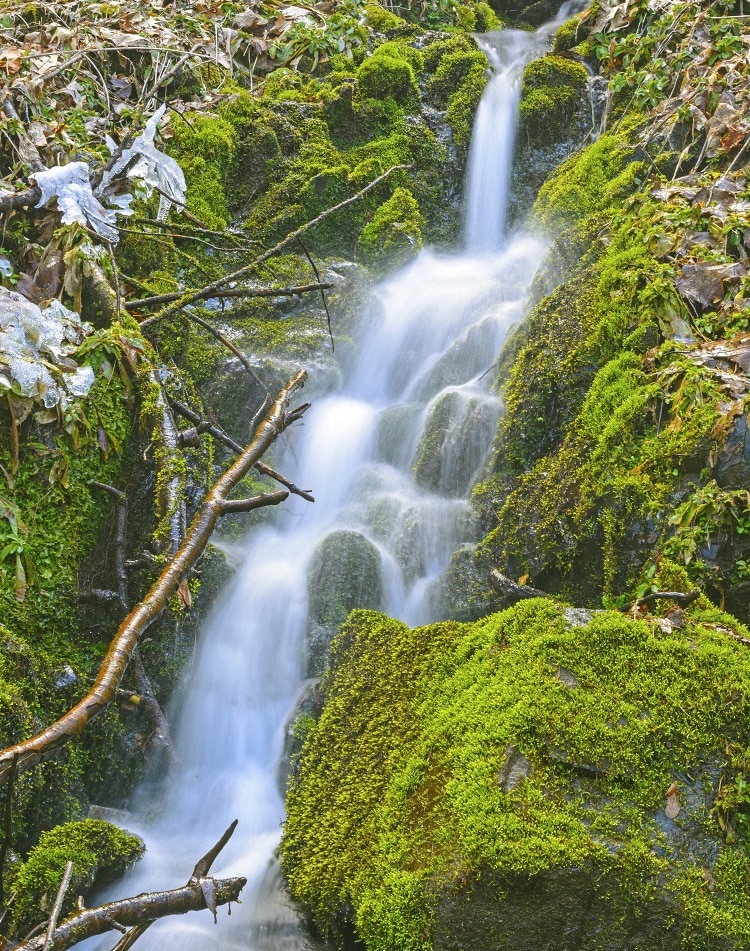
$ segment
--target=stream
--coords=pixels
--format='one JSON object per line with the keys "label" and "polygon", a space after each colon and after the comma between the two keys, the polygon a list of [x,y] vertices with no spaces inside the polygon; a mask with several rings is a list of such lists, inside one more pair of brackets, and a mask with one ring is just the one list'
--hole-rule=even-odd
{"label": "stream", "polygon": [[474,540],[467,497],[487,458],[502,409],[487,372],[511,327],[522,319],[530,283],[548,248],[541,238],[522,233],[506,234],[506,211],[523,64],[548,48],[552,31],[583,3],[567,3],[555,21],[535,32],[506,31],[477,38],[494,71],[477,111],[468,167],[464,248],[450,255],[427,250],[375,289],[375,299],[358,344],[359,357],[339,391],[315,402],[278,467],[290,480],[314,490],[314,506],[292,496],[278,513],[275,524],[254,530],[242,545],[242,558],[233,582],[201,635],[193,668],[183,687],[175,733],[180,760],[164,790],[145,785],[134,795],[129,829],[143,836],[149,850],[134,872],[116,884],[118,895],[183,885],[195,863],[236,816],[240,825],[212,871],[218,876],[247,876],[242,905],[220,910],[218,927],[207,912],[158,921],[139,942],[138,949],[244,949],[248,951],[303,951],[311,947],[286,900],[273,857],[284,813],[277,772],[287,723],[305,684],[308,616],[308,566],[322,540],[334,532],[345,532],[380,558],[380,609],[414,626],[437,619],[431,593],[455,549]]}

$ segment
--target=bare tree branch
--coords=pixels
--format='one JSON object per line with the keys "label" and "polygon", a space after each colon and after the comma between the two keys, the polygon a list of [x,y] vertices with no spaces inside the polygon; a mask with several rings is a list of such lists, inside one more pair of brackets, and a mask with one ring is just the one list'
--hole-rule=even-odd
{"label": "bare tree branch", "polygon": [[[322,291],[334,286],[330,283],[322,283],[317,283],[275,288],[234,288],[219,290],[213,292],[201,291],[195,301],[213,298],[224,299],[235,298],[272,298],[285,296],[300,295],[318,290]],[[127,301],[124,306],[129,311],[139,310],[179,300],[187,291],[162,294],[145,298]],[[148,326],[154,318],[147,318],[140,322],[141,327]],[[226,249],[227,253],[232,253],[233,249]]]}
{"label": "bare tree branch", "polygon": [[31,738],[0,751],[0,783],[8,778],[16,761],[19,774],[51,756],[72,738],[81,734],[91,720],[113,700],[124,673],[141,636],[161,613],[204,551],[228,496],[280,434],[305,411],[305,405],[289,411],[288,404],[292,394],[304,384],[306,373],[300,370],[280,391],[246,449],[210,490],[195,515],[183,543],[156,580],[142,602],[131,611],[121,624],[109,648],[93,685],[85,697],[53,724]]}
{"label": "bare tree branch", "polygon": [[[232,451],[239,455],[242,451],[242,447],[228,436],[224,430],[203,420],[199,415],[177,400],[172,400],[172,405],[176,412],[194,424],[196,428],[194,432],[198,435],[203,432],[208,433]],[[258,472],[269,477],[285,487],[293,494],[297,495],[310,502],[314,502],[315,500],[310,490],[301,489],[282,475],[262,462],[257,462],[254,467]]]}
{"label": "bare tree branch", "polygon": [[330,216],[358,200],[396,171],[408,169],[408,165],[395,165],[389,169],[351,197],[329,208],[313,219],[305,223],[251,263],[222,277],[198,290],[188,292],[148,320],[152,321],[161,320],[177,312],[187,305],[196,301],[206,294],[210,296],[229,282],[241,278],[255,270],[263,263],[295,241],[303,234]]}
{"label": "bare tree branch", "polygon": [[63,878],[60,885],[49,921],[48,927],[43,948],[43,951],[49,951],[54,933],[56,928],[57,922],[70,881],[73,870],[73,862],[68,860],[65,867]]}
{"label": "bare tree branch", "polygon": [[[130,927],[140,928],[156,919],[203,909],[207,906],[201,883],[196,882],[170,890],[150,892],[80,911],[71,916],[56,929],[49,947],[49,951],[65,951],[86,939],[115,930],[123,930]],[[240,892],[246,883],[246,877],[236,877],[215,881],[214,899],[216,906],[238,901]],[[44,937],[38,936],[16,945],[15,951],[44,951]]]}

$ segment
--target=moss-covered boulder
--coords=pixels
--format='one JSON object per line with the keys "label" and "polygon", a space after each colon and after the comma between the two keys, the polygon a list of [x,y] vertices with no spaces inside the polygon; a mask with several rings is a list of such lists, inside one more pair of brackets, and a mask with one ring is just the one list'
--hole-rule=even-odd
{"label": "moss-covered boulder", "polygon": [[313,554],[308,571],[308,668],[311,675],[319,674],[326,668],[329,648],[332,637],[352,610],[359,608],[382,608],[383,596],[383,584],[381,572],[381,556],[376,546],[358,531],[339,530],[329,533],[320,543]]}
{"label": "moss-covered boulder", "polygon": [[127,867],[142,857],[146,848],[141,839],[101,820],[86,819],[60,825],[42,835],[24,863],[18,868],[13,877],[12,886],[18,896],[13,908],[15,927],[20,933],[24,933],[47,918],[51,912],[68,860],[73,863],[72,878],[63,907],[62,919],[72,909],[77,896],[85,896],[94,885],[101,885],[121,875]]}
{"label": "moss-covered boulder", "polygon": [[511,220],[527,213],[541,185],[549,175],[570,153],[575,151],[595,132],[589,90],[589,72],[582,63],[554,54],[548,54],[529,63],[524,71],[519,113],[519,125],[515,160],[512,179]]}
{"label": "moss-covered boulder", "polygon": [[303,902],[320,932],[342,947],[351,928],[368,951],[452,949],[542,951],[700,948],[743,949],[750,943],[750,806],[747,794],[750,692],[750,654],[733,638],[746,630],[702,601],[679,618],[633,619],[615,612],[582,612],[537,599],[469,625],[450,622],[414,630],[380,615],[358,611],[346,624],[332,646],[332,669],[323,682],[324,706],[305,743],[288,799],[281,859],[292,893]]}
{"label": "moss-covered boulder", "polygon": [[423,222],[418,203],[410,191],[403,188],[397,188],[389,199],[377,209],[371,221],[366,224],[360,233],[358,241],[358,247],[365,263],[375,267],[392,266],[402,264],[417,252],[422,244],[422,228]]}

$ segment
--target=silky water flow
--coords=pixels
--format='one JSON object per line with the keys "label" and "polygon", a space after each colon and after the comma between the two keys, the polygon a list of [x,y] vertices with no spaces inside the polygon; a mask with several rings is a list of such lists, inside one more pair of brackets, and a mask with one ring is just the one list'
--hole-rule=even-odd
{"label": "silky water flow", "polygon": [[[291,496],[272,525],[254,530],[245,543],[236,577],[202,633],[194,664],[183,688],[175,735],[180,760],[163,791],[145,785],[134,795],[131,828],[148,844],[145,858],[106,898],[184,884],[196,862],[235,817],[240,819],[235,834],[211,871],[218,876],[243,875],[248,879],[240,906],[220,910],[217,927],[208,911],[157,921],[137,944],[141,950],[303,951],[310,947],[283,892],[273,857],[283,819],[283,800],[278,778],[285,727],[304,686],[307,621],[307,566],[317,546],[330,532],[345,529],[365,535],[381,555],[383,611],[412,625],[438,619],[429,594],[456,548],[472,540],[467,496],[488,454],[501,409],[486,372],[511,326],[521,319],[529,286],[547,248],[541,239],[526,234],[504,235],[521,73],[526,62],[546,49],[553,29],[583,3],[568,3],[554,22],[533,33],[509,30],[477,37],[492,66],[492,75],[478,109],[469,158],[464,249],[451,255],[427,251],[378,287],[358,350],[360,358],[338,392],[314,403],[279,468],[297,484],[313,487],[315,504]],[[111,947],[111,939],[86,942],[88,948]]]}

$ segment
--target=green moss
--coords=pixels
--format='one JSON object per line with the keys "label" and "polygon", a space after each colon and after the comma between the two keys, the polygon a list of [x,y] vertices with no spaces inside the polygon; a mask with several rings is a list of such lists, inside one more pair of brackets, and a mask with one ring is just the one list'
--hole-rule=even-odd
{"label": "green moss", "polygon": [[[699,622],[669,634],[614,613],[601,613],[583,627],[569,627],[558,605],[533,600],[469,626],[449,623],[413,630],[379,615],[355,613],[335,641],[322,715],[309,733],[288,798],[288,816],[281,848],[282,863],[293,893],[311,911],[320,931],[340,940],[349,919],[368,949],[430,948],[438,903],[460,881],[469,882],[523,873],[525,885],[552,869],[586,869],[609,899],[599,913],[616,929],[626,909],[646,908],[664,888],[682,897],[692,879],[692,863],[660,845],[665,792],[673,780],[684,787],[683,770],[695,776],[724,755],[726,736],[747,744],[750,666],[746,650]],[[737,915],[732,934],[748,941],[748,878],[743,878],[744,846],[722,846],[719,825],[708,823],[718,861],[712,867],[717,891],[702,893],[704,908],[680,900],[673,911],[687,940],[711,934],[725,916]],[[510,786],[503,771],[518,756],[527,765]],[[467,889],[460,920],[468,926],[477,910]],[[503,894],[492,897],[502,913]]]}
{"label": "green moss", "polygon": [[377,49],[373,55],[365,60],[357,70],[357,79],[362,95],[367,98],[382,100],[391,99],[400,105],[412,110],[418,106],[419,94],[413,67],[410,61],[404,57],[402,50],[394,44],[389,43]]}
{"label": "green moss", "polygon": [[553,52],[556,53],[567,51],[572,49],[580,42],[579,33],[579,27],[580,21],[578,17],[573,17],[561,25],[556,32],[553,41]]}
{"label": "green moss", "polygon": [[579,63],[551,54],[535,60],[528,64],[524,72],[519,118],[520,122],[520,137],[530,145],[542,145],[561,136],[579,105],[588,80],[588,71]]}
{"label": "green moss", "polygon": [[534,209],[534,215],[541,224],[550,227],[572,223],[586,216],[611,207],[632,189],[634,179],[639,170],[639,164],[633,161],[633,150],[624,139],[615,135],[605,134],[585,149],[566,160],[541,188]]}
{"label": "green moss", "polygon": [[145,849],[140,839],[104,821],[89,819],[62,825],[44,833],[26,861],[17,870],[12,883],[18,897],[13,909],[15,928],[24,933],[49,916],[68,861],[73,862],[73,874],[63,907],[63,918],[71,910],[78,894],[85,896],[94,884],[102,884],[117,877],[142,856]]}
{"label": "green moss", "polygon": [[365,225],[360,233],[358,243],[364,262],[372,266],[390,266],[402,262],[415,253],[422,246],[422,216],[417,202],[411,192],[403,188],[397,188],[389,199],[378,208],[371,222]]}
{"label": "green moss", "polygon": [[[478,66],[485,72],[487,68],[486,56],[474,47],[467,49],[462,45],[458,50],[452,50],[449,46],[440,58],[437,65],[428,83],[428,92],[436,101],[442,104],[447,104],[452,95],[459,91]],[[425,57],[428,62],[429,50]]]}
{"label": "green moss", "polygon": [[401,28],[406,24],[405,20],[375,2],[369,2],[366,7],[367,24],[373,30],[378,33],[384,33]]}

